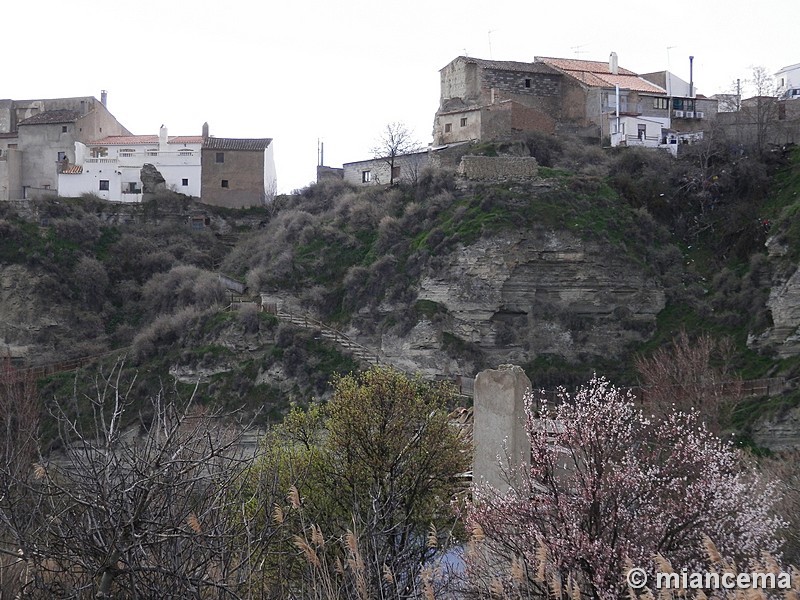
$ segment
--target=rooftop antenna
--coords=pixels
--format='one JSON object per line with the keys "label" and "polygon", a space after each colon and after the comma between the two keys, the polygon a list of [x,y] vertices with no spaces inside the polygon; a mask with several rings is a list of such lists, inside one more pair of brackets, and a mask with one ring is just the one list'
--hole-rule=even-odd
{"label": "rooftop antenna", "polygon": [[581,49],[586,47],[588,44],[584,43],[579,45],[573,46],[570,48],[574,51],[576,58],[580,58],[580,54],[585,54],[587,51]]}
{"label": "rooftop antenna", "polygon": [[679,47],[677,46],[666,46],[667,57],[667,61],[668,65],[666,79],[667,94],[671,96],[671,75],[670,54],[670,50]]}
{"label": "rooftop antenna", "polygon": [[488,39],[489,53],[490,59],[493,59],[492,46],[491,39],[491,35],[495,30],[489,30],[487,36],[488,34]]}

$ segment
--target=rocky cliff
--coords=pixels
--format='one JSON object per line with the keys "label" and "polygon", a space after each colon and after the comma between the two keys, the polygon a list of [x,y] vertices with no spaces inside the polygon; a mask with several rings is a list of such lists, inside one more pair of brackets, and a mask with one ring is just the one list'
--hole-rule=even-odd
{"label": "rocky cliff", "polygon": [[488,362],[525,364],[540,354],[552,354],[571,361],[597,356],[611,358],[620,356],[630,344],[646,340],[654,329],[656,315],[665,307],[665,295],[658,283],[635,259],[606,245],[584,240],[565,230],[516,230],[485,238],[451,253],[424,274],[418,286],[417,300],[436,304],[439,315],[421,318],[407,335],[383,334],[381,349],[387,360],[406,369],[418,369],[429,374],[454,372],[473,374],[474,364],[453,358],[446,349],[454,340],[473,345],[483,351]]}

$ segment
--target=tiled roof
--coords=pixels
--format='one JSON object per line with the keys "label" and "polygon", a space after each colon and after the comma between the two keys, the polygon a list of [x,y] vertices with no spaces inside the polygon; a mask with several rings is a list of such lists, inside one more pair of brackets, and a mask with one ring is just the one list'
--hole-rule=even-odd
{"label": "tiled roof", "polygon": [[[580,71],[601,74],[610,74],[610,70],[608,62],[546,57],[535,57],[536,61],[553,66],[559,69],[567,71]],[[626,69],[619,67],[617,72],[621,75],[636,75],[636,73]]]}
{"label": "tiled roof", "polygon": [[236,150],[255,151],[264,150],[272,143],[272,138],[252,139],[246,138],[242,139],[238,138],[228,138],[210,137],[203,142],[204,149],[217,150]]}
{"label": "tiled roof", "polygon": [[484,68],[488,68],[500,70],[520,72],[535,73],[552,74],[556,72],[545,64],[532,62],[506,61],[489,60],[470,57],[461,56],[454,60],[462,60],[466,62],[474,63]]}
{"label": "tiled roof", "polygon": [[631,71],[620,67],[617,74],[611,74],[608,63],[603,62],[571,59],[562,59],[542,57],[536,57],[536,60],[551,65],[584,84],[591,87],[613,88],[616,84],[622,89],[654,94],[667,94],[663,88],[640,77]]}
{"label": "tiled roof", "polygon": [[202,136],[176,136],[169,139],[168,144],[202,144],[203,140]]}
{"label": "tiled roof", "polygon": [[18,125],[58,124],[75,122],[80,117],[80,113],[77,111],[62,109],[57,110],[53,110],[40,113],[21,121]]}
{"label": "tiled roof", "polygon": [[[91,142],[90,145],[102,145],[106,146],[115,145],[122,145],[126,146],[137,145],[159,145],[159,135],[133,135],[131,136],[110,136]],[[168,138],[168,144],[198,144],[202,143],[202,136],[174,136]]]}
{"label": "tiled roof", "polygon": [[71,165],[59,171],[62,174],[81,174],[83,171],[83,167],[79,165]]}

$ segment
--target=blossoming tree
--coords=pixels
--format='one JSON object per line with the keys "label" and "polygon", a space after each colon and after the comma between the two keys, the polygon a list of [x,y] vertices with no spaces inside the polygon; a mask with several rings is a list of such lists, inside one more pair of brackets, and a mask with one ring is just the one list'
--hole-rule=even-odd
{"label": "blossoming tree", "polygon": [[483,538],[488,551],[480,555],[515,565],[518,583],[523,579],[529,594],[549,595],[555,587],[586,597],[608,599],[620,597],[625,590],[625,570],[633,564],[647,567],[658,552],[677,568],[700,568],[704,540],[713,539],[723,555],[732,559],[757,556],[762,551],[775,552],[777,545],[775,533],[781,521],[769,511],[776,499],[775,486],[745,466],[737,449],[709,432],[693,413],[673,411],[660,418],[649,418],[636,406],[634,398],[621,392],[603,379],[595,378],[573,395],[563,392],[557,405],[537,404],[533,393],[526,397],[526,430],[531,442],[531,464],[523,466],[521,473],[509,473],[512,486],[505,494],[486,486],[475,489],[475,500],[467,515],[467,524]]}

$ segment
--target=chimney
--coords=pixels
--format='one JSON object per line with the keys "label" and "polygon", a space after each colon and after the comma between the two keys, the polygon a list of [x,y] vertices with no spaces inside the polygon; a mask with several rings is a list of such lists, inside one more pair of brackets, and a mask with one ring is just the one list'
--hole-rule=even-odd
{"label": "chimney", "polygon": [[107,98],[108,94],[107,90],[101,90],[101,104],[105,107],[107,107]]}
{"label": "chimney", "polygon": [[209,126],[208,122],[205,122],[202,127],[202,138],[204,142],[209,138]]}
{"label": "chimney", "polygon": [[168,136],[167,127],[162,124],[160,128],[159,135],[159,144],[162,148],[165,147],[168,141]]}
{"label": "chimney", "polygon": [[609,59],[609,70],[611,74],[618,75],[618,57],[616,52],[611,52]]}
{"label": "chimney", "polygon": [[690,70],[689,93],[689,97],[694,97],[693,78],[693,62],[694,56],[689,56],[690,66]]}

